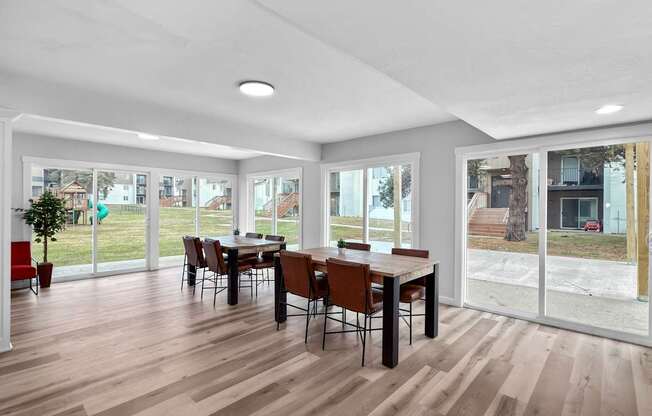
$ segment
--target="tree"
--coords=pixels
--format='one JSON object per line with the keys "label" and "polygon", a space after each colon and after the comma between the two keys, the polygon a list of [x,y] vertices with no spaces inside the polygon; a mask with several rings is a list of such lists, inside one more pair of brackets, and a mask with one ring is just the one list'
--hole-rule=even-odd
{"label": "tree", "polygon": [[[384,208],[392,208],[394,205],[394,169],[393,167],[389,169],[389,175],[379,182],[379,196],[381,204]],[[401,191],[402,199],[405,199],[410,194],[411,188],[411,168],[408,164],[401,167]]]}
{"label": "tree", "polygon": [[31,226],[36,237],[34,241],[37,243],[43,243],[43,262],[48,263],[48,240],[53,242],[57,241],[55,235],[59,232],[63,230],[66,222],[66,212],[64,200],[56,197],[51,192],[47,191],[42,194],[38,200],[29,199],[31,206],[25,210],[18,210],[23,212],[22,217],[26,224]]}
{"label": "tree", "polygon": [[528,179],[528,168],[526,164],[526,159],[527,155],[516,155],[514,156],[509,156],[510,168],[512,187],[509,200],[509,212],[507,225],[505,235],[505,240],[512,241],[523,241],[527,239],[527,230],[526,223],[528,199],[527,197]]}

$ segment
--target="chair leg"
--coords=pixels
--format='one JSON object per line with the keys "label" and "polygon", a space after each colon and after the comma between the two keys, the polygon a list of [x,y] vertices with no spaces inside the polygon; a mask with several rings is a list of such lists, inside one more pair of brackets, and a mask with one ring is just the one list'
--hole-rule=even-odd
{"label": "chair leg", "polygon": [[308,332],[310,317],[310,309],[311,303],[310,299],[308,299],[308,303],[306,311],[306,325],[305,332],[304,343],[306,343],[307,345]]}
{"label": "chair leg", "polygon": [[367,324],[367,316],[365,313],[364,318],[363,336],[362,345],[363,350],[362,355],[362,365],[364,368],[365,362],[366,342]]}
{"label": "chair leg", "polygon": [[214,292],[214,309],[216,306],[216,298],[218,291],[217,284],[218,286],[218,274],[214,274],[215,279]]}
{"label": "chair leg", "polygon": [[323,333],[322,340],[322,350],[325,350],[326,328],[327,329],[328,310],[327,309],[325,310],[324,319]]}
{"label": "chair leg", "polygon": [[205,277],[205,273],[206,269],[203,269],[202,284],[201,293],[201,297],[199,297],[203,300],[204,287]]}
{"label": "chair leg", "polygon": [[409,307],[409,344],[412,345],[412,302],[410,302]]}

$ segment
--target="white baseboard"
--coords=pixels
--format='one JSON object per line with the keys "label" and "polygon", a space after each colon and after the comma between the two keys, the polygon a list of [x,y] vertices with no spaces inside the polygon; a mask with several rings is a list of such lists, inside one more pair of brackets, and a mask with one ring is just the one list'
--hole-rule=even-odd
{"label": "white baseboard", "polygon": [[7,340],[0,338],[0,353],[11,351],[13,348],[12,343]]}
{"label": "white baseboard", "polygon": [[452,306],[457,306],[457,304],[454,298],[450,297],[442,296],[439,297],[439,302],[440,304],[444,304]]}

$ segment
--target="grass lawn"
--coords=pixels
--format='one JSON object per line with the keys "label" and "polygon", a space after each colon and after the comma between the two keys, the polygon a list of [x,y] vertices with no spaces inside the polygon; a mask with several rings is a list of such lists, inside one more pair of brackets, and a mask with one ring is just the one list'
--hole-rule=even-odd
{"label": "grass lawn", "polygon": [[[362,241],[363,237],[363,221],[362,217],[354,217],[330,216],[330,241],[338,241],[340,238],[344,240],[357,240]],[[393,242],[394,230],[393,232],[394,220],[388,220],[369,218],[369,241]],[[403,221],[402,226],[402,241],[410,244],[411,240],[410,222]]]}
{"label": "grass lawn", "polygon": [[[572,257],[618,261],[626,261],[626,235],[621,235],[581,232],[565,232],[549,231],[548,236],[548,245],[547,250],[549,255],[556,256]],[[468,243],[469,248],[500,251],[538,254],[538,232],[529,232],[525,241],[515,242],[507,241],[501,238],[493,237],[469,236]]]}
{"label": "grass lawn", "polygon": [[[128,209],[124,206],[109,206],[110,213],[97,228],[97,239],[98,243],[97,262],[141,259],[145,257],[145,215],[143,209]],[[91,225],[67,225],[67,229],[57,236],[58,241],[49,243],[49,260],[58,266],[85,264],[91,264]],[[183,255],[182,235],[195,235],[194,219],[195,215],[195,208],[160,208],[160,231],[159,244],[161,257],[179,255]],[[215,236],[232,234],[232,211],[213,211],[200,209],[201,236]],[[34,243],[33,255],[38,261],[42,260],[42,245]]]}

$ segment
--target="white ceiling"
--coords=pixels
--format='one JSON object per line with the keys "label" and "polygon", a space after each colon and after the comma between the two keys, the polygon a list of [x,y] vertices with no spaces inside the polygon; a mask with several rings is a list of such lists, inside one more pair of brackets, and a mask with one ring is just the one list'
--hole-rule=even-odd
{"label": "white ceiling", "polygon": [[[587,0],[535,2],[509,0],[480,2],[467,0],[454,1],[302,0],[185,0],[1,0],[0,5],[0,71],[43,81],[69,102],[82,94],[66,96],[68,89],[152,104],[152,108],[171,108],[204,118],[179,117],[183,120],[222,120],[214,133],[205,124],[200,137],[181,137],[238,145],[231,157],[246,157],[248,148],[265,154],[254,138],[276,155],[300,142],[324,143],[460,118],[498,139],[648,119],[652,118],[652,1]],[[240,94],[236,85],[243,79],[261,79],[277,86],[275,96],[256,100]],[[11,77],[0,77],[0,105],[17,109],[39,99],[38,92],[25,90],[21,101],[5,91],[7,86],[18,85]],[[594,110],[607,103],[625,104],[625,110],[608,116],[595,115]],[[38,115],[55,117],[59,114],[50,101]],[[138,129],[139,113],[132,113],[128,130]],[[293,154],[315,154],[314,148]],[[115,135],[100,135],[109,142]],[[32,124],[48,125],[40,118]],[[150,117],[145,125],[156,126]]]}
{"label": "white ceiling", "polygon": [[[265,5],[318,38],[358,58],[495,138],[501,139],[640,120],[652,118],[652,2],[648,0],[576,0],[530,1],[512,0],[490,1],[423,1],[331,0],[326,2],[313,0],[259,0]],[[607,116],[595,115],[594,110],[607,103],[625,104],[623,112]]]}
{"label": "white ceiling", "polygon": [[173,137],[159,136],[159,140],[145,140],[138,137],[139,133],[133,131],[87,124],[38,116],[22,114],[13,125],[15,131],[87,141],[162,151],[239,160],[258,156],[262,153],[253,151],[201,141]]}
{"label": "white ceiling", "polygon": [[[316,142],[327,142],[404,128],[425,125],[453,119],[436,105],[372,67],[306,34],[254,2],[239,0],[187,0],[183,2],[154,0],[3,0],[0,4],[0,69],[89,90],[123,96],[257,126],[262,137],[269,134]],[[275,84],[276,94],[271,98],[255,99],[241,95],[236,84],[245,79],[260,79]],[[229,130],[218,134],[229,135]]]}

